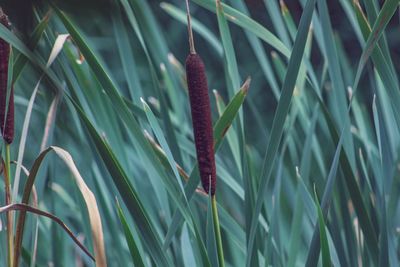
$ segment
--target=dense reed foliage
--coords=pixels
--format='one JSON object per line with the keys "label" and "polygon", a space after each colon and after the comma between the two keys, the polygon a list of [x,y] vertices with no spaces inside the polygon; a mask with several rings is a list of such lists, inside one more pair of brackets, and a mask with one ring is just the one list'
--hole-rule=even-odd
{"label": "dense reed foliage", "polygon": [[[192,77],[186,78],[185,63],[189,50],[185,0],[50,1],[43,0],[21,5],[16,1],[0,2],[13,26],[0,24],[0,60],[8,42],[11,46],[11,57],[8,63],[0,62],[0,89],[14,94],[15,136],[11,145],[7,140],[0,146],[4,161],[0,189],[0,266],[95,266],[217,266],[224,262],[228,266],[400,266],[400,167],[399,6],[400,0],[340,0],[336,1],[316,0],[281,1],[273,0],[192,0],[190,4],[196,49],[204,62],[204,77],[194,82],[208,83],[212,122],[205,127],[208,140],[205,146],[208,159],[212,142],[216,166],[207,165],[208,173],[216,173],[218,186],[210,185],[199,172],[189,99]],[[0,94],[0,112],[5,98]],[[199,71],[198,61],[192,71]],[[10,198],[5,202],[6,190]],[[219,228],[222,239],[218,243]]]}

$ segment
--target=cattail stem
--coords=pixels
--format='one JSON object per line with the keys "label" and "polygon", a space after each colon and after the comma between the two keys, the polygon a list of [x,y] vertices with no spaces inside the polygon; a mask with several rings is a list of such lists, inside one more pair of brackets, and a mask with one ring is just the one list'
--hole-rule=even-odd
{"label": "cattail stem", "polygon": [[[11,203],[11,196],[10,165],[10,146],[5,140],[5,158],[4,169],[5,185],[6,205],[12,204]],[[6,216],[7,220],[7,229],[8,251],[8,266],[11,267],[13,266],[13,231],[12,212],[8,211]]]}
{"label": "cattail stem", "polygon": [[212,213],[214,229],[215,238],[217,245],[217,250],[219,265],[220,267],[224,267],[225,266],[224,261],[224,256],[222,242],[220,227],[219,219],[218,214],[217,203],[215,195],[213,195],[212,197],[211,195],[212,209]]}
{"label": "cattail stem", "polygon": [[189,4],[189,0],[186,0],[187,18],[188,30],[189,42],[190,50],[190,54],[196,54],[196,51],[194,45],[193,30],[192,32],[191,20]]}

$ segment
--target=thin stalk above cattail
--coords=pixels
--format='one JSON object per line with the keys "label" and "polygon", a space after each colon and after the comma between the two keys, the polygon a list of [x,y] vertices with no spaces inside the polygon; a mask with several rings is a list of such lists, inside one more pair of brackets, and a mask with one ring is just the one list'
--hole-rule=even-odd
{"label": "thin stalk above cattail", "polygon": [[188,30],[190,54],[196,54],[196,51],[194,45],[193,30],[192,32],[191,20],[189,4],[189,2],[190,1],[186,0],[187,18]]}

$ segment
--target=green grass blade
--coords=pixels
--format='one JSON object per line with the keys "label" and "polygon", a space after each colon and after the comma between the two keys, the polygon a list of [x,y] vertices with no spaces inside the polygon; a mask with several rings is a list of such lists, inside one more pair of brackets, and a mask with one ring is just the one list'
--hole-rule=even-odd
{"label": "green grass blade", "polygon": [[101,137],[79,106],[70,98],[70,100],[74,105],[83,123],[86,127],[98,152],[107,168],[133,219],[134,219],[141,231],[143,241],[154,261],[160,266],[170,266],[170,261],[166,254],[162,250],[161,245],[161,241],[149,219],[137,193],[131,185],[129,181],[128,177],[117,160],[110,147]]}
{"label": "green grass blade", "polygon": [[[365,205],[358,186],[352,174],[353,172],[346,155],[342,152],[341,158],[343,158],[342,167],[345,173],[349,174],[351,179],[345,179],[348,188],[351,193],[351,196],[356,209],[357,214],[360,218],[360,222],[362,227],[367,234],[367,240],[369,251],[373,256],[374,261],[377,259],[376,254],[378,250],[376,246],[377,242],[377,239],[371,224],[368,214],[365,209]],[[400,1],[386,1],[380,13],[377,20],[367,41],[359,62],[356,75],[354,82],[353,89],[357,90],[363,69],[385,27],[397,8],[397,6]],[[307,262],[307,266],[313,266],[315,263],[315,256],[311,256],[313,253],[313,249],[310,249],[310,253]],[[312,244],[317,242],[315,232]],[[340,141],[343,137],[343,135],[344,127],[340,136]],[[335,155],[337,155],[340,148],[338,145]],[[349,107],[351,106],[351,101]]]}
{"label": "green grass blade", "polygon": [[[382,38],[379,40],[378,44],[381,48],[386,62],[387,62],[390,67],[392,76],[393,75],[397,77],[395,68],[392,61],[391,55],[389,51],[389,47],[387,41],[386,34],[383,34]],[[379,6],[375,0],[367,0],[363,1],[370,21],[373,23],[376,21],[378,13],[379,9],[378,11]]]}
{"label": "green grass blade", "polygon": [[[377,253],[378,249],[377,245],[378,239],[369,215],[368,213],[353,171],[346,154],[343,150],[340,154],[340,162],[342,170],[344,173],[346,185],[349,191],[362,229],[365,234],[368,249],[371,254],[373,259],[377,260]],[[342,141],[342,137],[339,133],[327,108],[315,91],[311,91],[318,101],[322,109],[328,128],[332,140],[338,144]],[[321,205],[323,212],[326,212],[328,197],[331,193],[328,189],[333,190],[333,181],[331,181],[335,176],[330,173],[328,177],[326,189],[322,201],[322,205]],[[315,252],[319,246],[318,240],[316,231],[314,233],[311,248],[308,257],[311,263],[309,266],[313,266],[313,261],[315,264]],[[341,147],[337,146],[334,161],[331,166],[331,173],[334,168],[334,165],[337,165],[336,160],[339,148]]]}
{"label": "green grass blade", "polygon": [[[173,78],[174,77],[168,74],[171,73],[166,54],[158,52],[166,50],[161,39],[162,37],[161,33],[155,34],[153,33],[158,31],[156,23],[151,18],[151,13],[149,16],[141,17],[144,14],[139,14],[138,19],[135,15],[127,0],[120,0],[128,17],[129,21],[139,40],[141,46],[145,53],[146,58],[150,67],[150,72],[154,89],[161,105],[161,115],[166,127],[166,133],[173,155],[177,158],[178,162],[182,163],[181,155],[174,130],[172,129],[172,125],[168,109],[167,102],[164,95],[161,91],[160,85],[157,78],[157,72],[151,56],[156,57],[156,65],[163,66],[164,77],[168,77],[168,81],[171,83],[173,88],[177,88],[177,84]],[[145,13],[149,12],[147,3],[143,2],[131,1],[134,7],[141,10]],[[175,110],[180,120],[181,120],[185,117],[183,112],[178,112],[181,110]],[[139,22],[141,18],[144,24],[143,28],[148,30],[143,32],[140,27]],[[145,33],[148,34],[147,38],[149,39],[147,47],[145,40]],[[174,101],[178,101],[181,99],[174,99]],[[178,94],[174,96],[180,98]]]}
{"label": "green grass blade", "polygon": [[139,98],[143,95],[138,74],[135,58],[131,47],[129,41],[129,37],[122,19],[121,14],[119,3],[115,3],[114,12],[112,12],[113,29],[114,29],[117,44],[124,73],[128,86],[130,94],[130,98],[132,102],[138,105],[140,104]]}
{"label": "green grass blade", "polygon": [[[332,111],[337,122],[341,127],[345,123],[349,124],[349,120],[348,115],[346,111],[347,102],[346,95],[346,90],[343,79],[342,72],[340,68],[339,59],[337,49],[335,45],[334,37],[327,4],[326,0],[318,0],[318,5],[320,14],[320,18],[323,38],[326,49],[326,55],[329,66],[328,70],[330,78],[333,88],[333,99],[334,105],[338,107]],[[353,151],[353,141],[350,132],[346,132],[344,140],[344,147],[352,165],[354,165],[355,157]],[[347,128],[351,125],[346,125]]]}
{"label": "green grass blade", "polygon": [[[270,85],[274,95],[278,100],[280,92],[279,91],[280,89],[276,80],[275,75],[273,69],[264,49],[260,40],[256,36],[252,34],[247,30],[244,31],[248,40],[262,69],[264,74]],[[242,0],[238,1],[232,1],[232,5],[241,12],[249,17],[249,12],[246,7]]]}
{"label": "green grass blade", "polygon": [[[32,33],[29,43],[29,47],[33,49],[34,48],[36,47],[43,33],[47,27],[49,21],[51,17],[51,12],[49,11],[43,18],[35,28],[33,32]],[[27,62],[27,58],[23,55],[19,54],[16,58],[14,65],[14,69],[13,82],[15,82],[18,78]]]}
{"label": "green grass blade", "polygon": [[[288,257],[287,266],[290,267],[294,267],[296,262],[296,258],[298,257],[301,234],[303,227],[303,218],[304,206],[303,201],[301,198],[300,188],[297,189],[296,198],[295,210],[294,212],[290,234],[290,239],[288,253]],[[300,176],[299,179],[301,179]]]}
{"label": "green grass blade", "polygon": [[190,217],[187,206],[179,198],[180,195],[178,190],[176,184],[172,183],[166,175],[155,154],[151,147],[151,145],[145,137],[138,123],[124,101],[115,83],[107,73],[104,67],[70,19],[60,10],[56,6],[54,8],[58,16],[62,21],[64,25],[73,37],[89,64],[111,101],[113,101],[113,106],[132,135],[132,140],[137,148],[140,148],[145,158],[154,168],[149,168],[148,171],[153,175],[160,178],[174,201],[186,219],[190,222]]}
{"label": "green grass blade", "polygon": [[[260,214],[266,191],[269,178],[271,174],[279,144],[282,136],[284,122],[288,113],[294,87],[300,67],[307,39],[308,32],[314,10],[315,0],[309,0],[307,4],[301,19],[296,39],[285,77],[285,81],[282,87],[282,91],[274,118],[271,134],[268,143],[268,147],[264,159],[264,161],[260,177],[260,186],[257,193],[256,204],[252,218],[251,229],[248,238],[248,255],[252,254],[258,219]],[[247,261],[247,266],[251,266],[251,260],[249,257]]]}
{"label": "green grass blade", "polygon": [[[229,130],[231,131],[227,131],[226,136],[229,145],[233,156],[235,161],[235,164],[240,171],[241,162],[241,159],[239,149],[239,143],[237,136],[234,131]],[[221,95],[219,94],[217,90],[214,90],[214,95],[216,100],[216,104],[219,116],[223,116],[222,115],[226,107]]]}
{"label": "green grass blade", "polygon": [[[147,103],[141,98],[142,103],[149,122],[161,146],[166,154],[167,159],[178,183],[183,193],[184,189],[183,184],[178,171],[174,158],[162,131],[153,113]],[[184,194],[183,195],[186,197]]]}
{"label": "green grass blade", "polygon": [[[377,71],[382,79],[382,81],[385,86],[387,91],[391,98],[390,99],[393,109],[397,110],[397,112],[392,112],[397,122],[397,126],[400,127],[399,109],[400,105],[400,97],[398,81],[396,75],[392,70],[390,66],[390,61],[384,56],[383,51],[381,46],[378,42],[376,46],[373,50],[371,56]],[[363,35],[366,40],[371,33],[371,29],[363,13],[361,8],[359,4],[354,4],[354,7],[361,30]]]}
{"label": "green grass blade", "polygon": [[281,0],[280,3],[282,16],[287,28],[291,39],[294,40],[297,32],[296,26],[292,16],[290,13],[288,8],[286,4],[283,0]]}
{"label": "green grass blade", "polygon": [[143,261],[143,257],[140,253],[133,236],[131,230],[130,232],[129,226],[127,222],[123,213],[122,209],[117,200],[117,206],[118,216],[122,225],[124,232],[125,236],[129,249],[134,265],[135,266],[142,267],[146,266]]}
{"label": "green grass blade", "polygon": [[324,218],[321,207],[318,200],[317,194],[315,189],[314,187],[315,206],[316,204],[318,215],[318,221],[320,237],[321,246],[322,260],[322,266],[325,267],[330,267],[332,266],[330,254],[329,250],[329,246],[326,232],[325,227],[325,223]]}
{"label": "green grass blade", "polygon": [[206,224],[206,228],[207,250],[211,265],[211,266],[215,266],[218,267],[219,265],[218,257],[217,252],[217,244],[215,236],[215,232],[213,219],[212,210],[212,206],[211,193],[207,198],[207,209]]}
{"label": "green grass blade", "polygon": [[[290,56],[290,52],[288,48],[272,33],[260,24],[242,13],[223,3],[222,4],[223,10],[225,15],[227,19],[240,26],[243,28],[248,30],[270,45],[275,49],[284,55],[288,58]],[[209,0],[192,0],[195,2],[211,11],[215,12],[215,1]]]}
{"label": "green grass blade", "polygon": [[273,1],[263,0],[264,4],[268,12],[269,16],[270,16],[275,29],[280,39],[281,40],[287,45],[285,46],[291,47],[292,43],[290,39],[289,35],[285,26],[283,18],[281,13],[280,10],[279,4],[277,2]]}
{"label": "green grass blade", "polygon": [[224,10],[222,4],[220,0],[216,0],[216,11],[218,22],[219,29],[224,50],[225,56],[225,64],[228,70],[229,77],[230,79],[231,87],[228,86],[229,89],[228,92],[229,97],[231,97],[236,93],[231,90],[240,87],[240,77],[235,53],[233,45],[232,40],[231,34],[224,14]]}
{"label": "green grass blade", "polygon": [[[191,22],[193,30],[196,32],[206,40],[207,40],[210,45],[216,50],[217,54],[221,56],[222,58],[223,52],[223,48],[220,42],[214,34],[214,33],[209,30],[203,23],[195,18],[194,17],[192,13],[191,18]],[[183,11],[170,3],[162,2],[159,6],[167,13],[174,18],[185,25],[187,25],[187,17],[185,11]]]}
{"label": "green grass blade", "polygon": [[353,86],[353,91],[357,90],[361,77],[362,72],[365,66],[377,43],[382,35],[385,28],[394,14],[397,9],[400,2],[399,0],[387,0],[384,4],[373,26],[370,34],[367,40],[360,59],[357,69],[356,75]]}
{"label": "green grass blade", "polygon": [[390,168],[389,166],[390,159],[388,159],[390,153],[387,149],[387,134],[385,130],[382,126],[380,122],[380,112],[378,112],[378,108],[377,106],[376,99],[374,96],[373,106],[372,108],[378,143],[379,150],[380,154],[380,178],[381,184],[377,186],[380,190],[380,203],[378,203],[381,209],[380,228],[379,245],[380,249],[379,254],[379,266],[389,266],[388,239],[387,225],[386,208],[386,198],[385,181],[384,177],[389,177],[390,174],[388,172]]}

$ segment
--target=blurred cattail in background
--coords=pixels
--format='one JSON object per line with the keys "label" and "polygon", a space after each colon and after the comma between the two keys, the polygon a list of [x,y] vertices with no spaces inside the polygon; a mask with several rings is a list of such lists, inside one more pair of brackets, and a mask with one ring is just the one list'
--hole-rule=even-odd
{"label": "blurred cattail in background", "polygon": [[[13,87],[11,86],[10,96],[9,94],[8,109],[7,106],[8,67],[10,53],[10,46],[7,42],[0,38],[0,124],[3,138],[8,144],[12,143],[14,136],[14,104]],[[0,7],[0,23],[7,27],[11,27],[7,16]]]}

